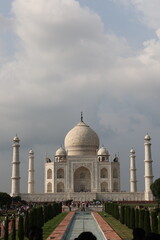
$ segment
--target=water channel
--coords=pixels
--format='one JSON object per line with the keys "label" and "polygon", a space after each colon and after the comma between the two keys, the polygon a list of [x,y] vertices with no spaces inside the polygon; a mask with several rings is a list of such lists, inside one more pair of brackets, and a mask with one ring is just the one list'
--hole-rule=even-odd
{"label": "water channel", "polygon": [[103,233],[99,227],[97,223],[91,213],[92,212],[76,212],[71,223],[63,240],[74,240],[81,232],[88,231],[92,232],[97,238],[97,240],[104,240],[106,239],[103,234]]}

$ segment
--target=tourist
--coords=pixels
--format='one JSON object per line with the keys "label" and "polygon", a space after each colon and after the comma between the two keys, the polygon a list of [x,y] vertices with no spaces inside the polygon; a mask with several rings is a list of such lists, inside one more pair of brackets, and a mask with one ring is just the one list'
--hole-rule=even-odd
{"label": "tourist", "polygon": [[90,232],[83,232],[78,236],[78,238],[73,239],[75,240],[97,240],[97,238]]}

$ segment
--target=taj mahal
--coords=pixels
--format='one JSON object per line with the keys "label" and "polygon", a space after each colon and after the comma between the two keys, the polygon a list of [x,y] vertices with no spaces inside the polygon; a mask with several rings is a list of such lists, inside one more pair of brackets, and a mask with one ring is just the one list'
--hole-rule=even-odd
{"label": "taj mahal", "polygon": [[20,140],[17,136],[13,138],[13,153],[12,166],[11,189],[11,196],[20,196],[23,200],[37,202],[44,202],[72,200],[77,201],[92,201],[93,199],[105,201],[105,200],[109,200],[148,201],[153,200],[153,196],[151,192],[150,187],[153,181],[151,150],[151,137],[147,134],[144,138],[144,182],[145,180],[144,192],[137,192],[136,165],[135,152],[134,148],[130,150],[130,192],[121,192],[120,185],[120,164],[118,155],[110,156],[109,151],[103,146],[100,147],[100,141],[96,132],[83,121],[83,115],[81,114],[80,122],[69,131],[65,137],[64,142],[64,147],[61,147],[55,152],[53,161],[47,157],[46,157],[44,169],[45,170],[44,193],[36,193],[34,188],[35,184],[34,173],[34,154],[33,150],[29,150],[28,169],[28,193],[21,193],[20,188],[20,161],[19,157],[20,145]]}

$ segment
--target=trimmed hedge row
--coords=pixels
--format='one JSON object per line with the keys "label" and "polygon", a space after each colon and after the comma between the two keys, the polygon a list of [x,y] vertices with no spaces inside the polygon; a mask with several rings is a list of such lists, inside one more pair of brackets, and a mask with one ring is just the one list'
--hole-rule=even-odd
{"label": "trimmed hedge row", "polygon": [[131,229],[140,228],[144,229],[147,235],[151,232],[158,233],[160,234],[160,213],[156,213],[158,212],[155,210],[153,210],[149,211],[148,208],[139,208],[131,206],[120,205],[114,202],[106,202],[105,205],[105,212],[106,212],[111,215],[118,220],[123,224],[124,224],[129,228]]}
{"label": "trimmed hedge row", "polygon": [[[44,224],[45,223],[60,213],[61,213],[62,209],[62,204],[60,203],[52,203],[54,204],[49,204],[41,206],[35,207],[26,211],[24,216],[20,215],[18,218],[18,232],[17,230],[19,240],[23,240],[25,235],[27,237],[28,237],[28,233],[30,228],[34,226],[36,226],[40,228],[42,228]],[[16,223],[16,219],[15,214],[12,218],[12,225],[11,238],[12,240],[16,240],[16,227],[15,229]],[[4,240],[8,240],[8,226],[9,224],[8,215],[5,220],[5,231]]]}

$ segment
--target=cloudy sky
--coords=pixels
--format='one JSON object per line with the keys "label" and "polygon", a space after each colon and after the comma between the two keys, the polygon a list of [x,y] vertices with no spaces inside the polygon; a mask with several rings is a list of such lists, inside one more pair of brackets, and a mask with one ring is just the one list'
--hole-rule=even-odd
{"label": "cloudy sky", "polygon": [[12,139],[17,134],[21,141],[20,153],[21,167],[21,192],[27,192],[28,151],[32,148],[35,153],[35,172],[36,192],[44,192],[44,165],[46,152],[52,160],[56,149],[63,144],[64,138],[68,131],[80,121],[80,112],[83,111],[84,117],[84,122],[91,126],[98,134],[102,144],[107,148],[112,156],[119,152],[121,167],[121,189],[129,191],[129,152],[132,147],[136,150],[136,160],[138,187],[139,192],[144,190],[144,137],[148,132],[152,139],[153,174],[155,179],[159,177],[160,167],[160,42],[160,0],[154,0],[41,0],[0,0],[0,190],[10,193],[11,183]]}

